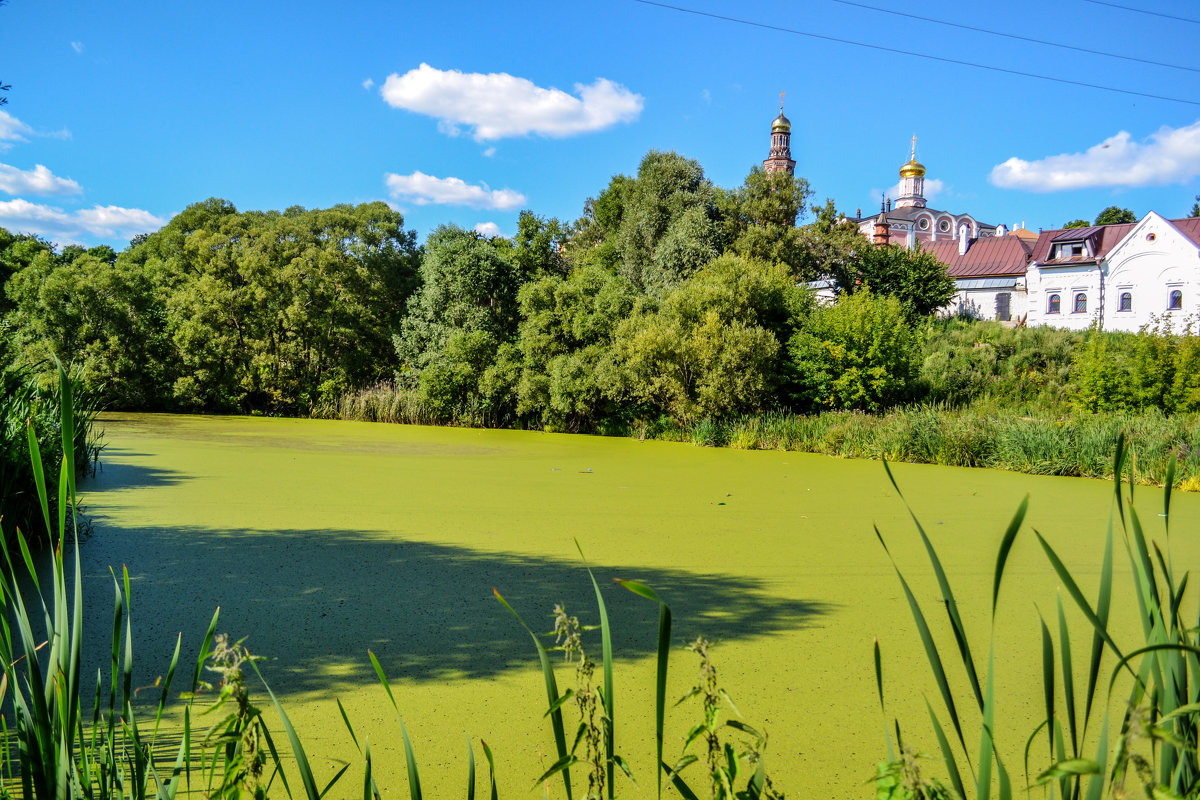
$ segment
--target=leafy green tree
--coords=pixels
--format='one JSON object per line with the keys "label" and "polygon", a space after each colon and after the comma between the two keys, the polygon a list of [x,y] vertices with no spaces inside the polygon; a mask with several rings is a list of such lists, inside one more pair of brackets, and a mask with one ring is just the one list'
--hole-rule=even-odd
{"label": "leafy green tree", "polygon": [[1200,195],[1195,195],[1195,201],[1188,215],[1190,218],[1200,217]]}
{"label": "leafy green tree", "polygon": [[651,151],[641,160],[636,178],[616,176],[600,196],[585,205],[584,216],[574,225],[576,234],[568,253],[573,265],[598,264],[620,273],[641,291],[661,296],[723,251],[726,245],[718,204],[721,193],[705,176],[699,163],[673,153]]}
{"label": "leafy green tree", "polygon": [[525,210],[520,212],[517,233],[513,240],[513,258],[523,281],[532,279],[544,273],[565,275],[569,268],[563,253],[569,234],[568,228],[556,218],[546,219],[536,215],[531,211]]}
{"label": "leafy green tree", "polygon": [[797,220],[803,216],[811,191],[806,180],[782,171],[767,173],[757,166],[750,173],[741,187],[725,195],[721,203],[723,222],[727,230],[725,239],[732,242],[732,250],[747,258],[785,264],[794,274],[798,274],[804,256],[803,235],[796,225]]}
{"label": "leafy green tree", "polygon": [[1091,227],[1092,223],[1082,219],[1075,219],[1064,224],[1062,229],[1070,229]]}
{"label": "leafy green tree", "polygon": [[309,211],[298,207],[282,212],[241,212],[225,201],[212,199],[188,207],[159,231],[139,239],[118,256],[109,248],[65,248],[60,256],[40,252],[13,276],[15,311],[9,315],[26,363],[43,364],[52,354],[66,361],[83,361],[85,382],[119,408],[299,412],[390,375],[395,363],[391,335],[398,328],[404,301],[415,285],[418,252],[413,233],[404,229],[402,217],[381,203]]}
{"label": "leafy green tree", "polygon": [[1109,206],[1099,213],[1095,221],[1094,225],[1103,225],[1125,223],[1133,223],[1138,221],[1137,217],[1130,209],[1113,206]]}
{"label": "leafy green tree", "polygon": [[627,280],[593,264],[572,271],[564,280],[550,274],[522,286],[519,295],[521,315],[518,343],[522,356],[522,369],[518,392],[518,414],[535,418],[540,425],[555,430],[590,430],[622,416],[615,385],[612,343],[617,326],[639,305],[638,293]]}
{"label": "leafy green tree", "polygon": [[838,212],[832,200],[828,198],[824,206],[813,206],[814,221],[799,229],[799,251],[792,271],[797,280],[807,282],[827,277],[848,276],[853,269],[859,254],[872,247],[870,241],[860,233],[856,225]]}
{"label": "leafy green tree", "polygon": [[947,305],[955,290],[954,280],[947,274],[945,265],[930,253],[921,249],[909,250],[897,244],[881,247],[869,246],[858,250],[845,272],[833,272],[838,291],[847,294],[852,294],[868,287],[875,295],[895,295],[911,317],[927,316]]}
{"label": "leafy green tree", "polygon": [[877,295],[866,289],[840,297],[837,303],[815,309],[800,330],[789,339],[787,347],[797,374],[793,399],[801,408],[822,409],[854,409],[877,411],[905,400],[918,370],[921,342],[899,300],[892,295]]}
{"label": "leafy green tree", "polygon": [[[493,406],[493,400],[514,395],[512,389],[498,387],[486,396],[480,392],[479,380],[502,346],[512,339],[517,331],[520,273],[513,259],[511,246],[498,247],[474,232],[455,226],[441,226],[428,237],[421,266],[422,287],[412,298],[394,343],[399,362],[398,380],[402,386],[415,387],[432,412],[445,419],[460,416],[497,418],[506,411]],[[513,384],[517,375],[510,371]]]}
{"label": "leafy green tree", "polygon": [[764,410],[777,402],[777,390],[786,379],[785,361],[779,358],[781,336],[785,339],[812,301],[781,264],[768,265],[725,254],[668,294],[659,310],[636,313],[619,326],[614,341],[614,363],[619,366],[624,395],[648,415],[665,413],[682,422]]}

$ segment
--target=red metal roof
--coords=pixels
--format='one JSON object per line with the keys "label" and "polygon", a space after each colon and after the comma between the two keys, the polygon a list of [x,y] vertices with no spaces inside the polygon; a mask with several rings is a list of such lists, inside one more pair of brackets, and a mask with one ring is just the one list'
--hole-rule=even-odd
{"label": "red metal roof", "polygon": [[[1043,231],[1033,248],[1032,259],[1040,264],[1050,265],[1087,264],[1094,263],[1113,249],[1132,229],[1136,223],[1112,224],[1085,228]],[[1048,258],[1053,242],[1075,241],[1086,240],[1090,242],[1092,247],[1092,255],[1083,257],[1052,259]]]}
{"label": "red metal roof", "polygon": [[936,242],[918,241],[919,246],[946,264],[948,274],[955,278],[1025,275],[1030,253],[1027,245],[1016,236],[982,237],[969,240],[969,246],[965,254],[959,254],[959,245],[956,240],[939,238]]}

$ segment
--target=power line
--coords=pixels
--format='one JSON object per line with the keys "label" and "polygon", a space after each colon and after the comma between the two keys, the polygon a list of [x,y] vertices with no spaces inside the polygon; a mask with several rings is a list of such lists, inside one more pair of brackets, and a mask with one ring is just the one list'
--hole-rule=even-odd
{"label": "power line", "polygon": [[1129,11],[1139,13],[1180,21],[1196,24],[1200,24],[1200,19],[1191,18],[1173,15],[1130,6],[1123,5],[1105,0],[1085,0],[1085,2],[1090,2],[1098,5],[1102,5]]}
{"label": "power line", "polygon": [[930,60],[1064,84],[1196,106],[1200,106],[1200,101],[1154,94],[1005,68],[857,41],[799,30],[771,24],[677,6],[655,0],[634,0],[639,3],[684,13],[801,36]]}
{"label": "power line", "polygon": [[972,26],[869,5],[851,0],[832,0],[841,4],[942,25],[950,27],[1048,46],[1157,66],[1200,73],[1200,68],[1178,65],[1114,53],[1075,46],[1058,42],[1049,41]]}

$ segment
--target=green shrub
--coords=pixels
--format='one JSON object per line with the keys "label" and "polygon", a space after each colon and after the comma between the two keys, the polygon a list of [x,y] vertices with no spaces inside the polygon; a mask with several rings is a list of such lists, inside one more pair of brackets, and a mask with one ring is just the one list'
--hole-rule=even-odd
{"label": "green shrub", "polygon": [[920,340],[906,317],[904,309],[895,297],[874,295],[864,289],[852,295],[842,295],[835,304],[814,310],[802,328],[788,341],[788,350],[797,376],[795,398],[803,407],[819,409],[830,408],[877,411],[903,400],[916,373]]}

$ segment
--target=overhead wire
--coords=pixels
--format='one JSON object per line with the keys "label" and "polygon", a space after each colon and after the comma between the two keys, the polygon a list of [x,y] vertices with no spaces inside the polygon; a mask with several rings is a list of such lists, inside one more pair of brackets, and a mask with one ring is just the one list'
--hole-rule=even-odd
{"label": "overhead wire", "polygon": [[1138,13],[1195,24],[1200,24],[1200,19],[1179,16],[1116,3],[1105,0],[1085,0],[1085,2],[1112,7],[1132,12]]}
{"label": "overhead wire", "polygon": [[1074,51],[1162,67],[1200,73],[1200,68],[1174,64],[1104,51],[1091,49],[1058,42],[1050,41],[973,26],[870,5],[852,0],[831,0],[837,3],[869,10],[975,32]]}
{"label": "overhead wire", "polygon": [[1200,101],[1108,86],[973,62],[925,53],[863,42],[766,23],[679,6],[655,0],[635,0],[635,2],[678,12],[816,39],[946,63],[1064,84],[1141,97],[1196,106],[1200,106]]}

